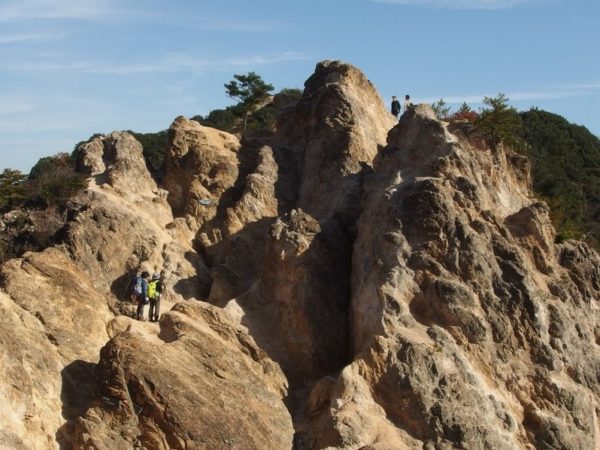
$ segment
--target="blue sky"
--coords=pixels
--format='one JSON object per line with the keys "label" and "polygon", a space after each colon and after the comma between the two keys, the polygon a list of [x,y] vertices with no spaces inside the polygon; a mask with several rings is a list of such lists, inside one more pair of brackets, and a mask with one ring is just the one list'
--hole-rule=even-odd
{"label": "blue sky", "polygon": [[391,96],[410,93],[416,102],[432,102],[442,97],[455,108],[465,100],[477,109],[483,96],[493,96],[502,91],[509,96],[512,105],[522,110],[534,106],[560,114],[600,135],[600,4],[597,0],[345,0],[306,0],[301,2],[230,0],[209,1],[197,0],[0,0],[0,167],[12,167],[26,172],[41,157],[72,150],[75,144],[93,134],[125,129],[146,132],[165,130],[176,116],[204,114],[232,103],[225,95],[223,86],[236,73],[256,72],[277,88],[301,88],[319,60],[338,59],[357,65],[373,82],[387,102]]}

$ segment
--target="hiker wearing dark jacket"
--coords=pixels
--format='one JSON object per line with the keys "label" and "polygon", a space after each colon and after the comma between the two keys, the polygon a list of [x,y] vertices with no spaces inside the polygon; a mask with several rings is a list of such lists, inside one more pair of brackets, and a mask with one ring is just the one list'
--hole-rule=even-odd
{"label": "hiker wearing dark jacket", "polygon": [[391,114],[393,115],[397,118],[400,112],[401,108],[400,103],[396,96],[392,96],[391,109]]}
{"label": "hiker wearing dark jacket", "polygon": [[150,275],[148,272],[145,271],[141,273],[140,277],[136,277],[135,281],[134,292],[135,301],[137,301],[137,307],[136,316],[137,320],[143,320],[144,312],[144,308],[148,301],[148,279]]}
{"label": "hiker wearing dark jacket", "polygon": [[162,290],[162,283],[160,279],[160,275],[158,273],[154,273],[148,285],[148,296],[150,305],[149,308],[149,320],[153,322],[157,322],[159,318],[160,314],[160,298]]}

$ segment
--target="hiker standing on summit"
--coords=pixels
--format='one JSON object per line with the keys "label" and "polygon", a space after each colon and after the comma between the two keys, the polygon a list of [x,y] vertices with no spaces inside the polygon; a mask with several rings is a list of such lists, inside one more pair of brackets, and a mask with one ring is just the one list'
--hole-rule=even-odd
{"label": "hiker standing on summit", "polygon": [[400,114],[401,107],[400,103],[396,96],[392,96],[391,109],[391,114],[398,118],[399,112]]}
{"label": "hiker standing on summit", "polygon": [[410,98],[410,95],[407,94],[406,96],[405,94],[404,107],[405,112],[412,108],[413,106],[412,102]]}

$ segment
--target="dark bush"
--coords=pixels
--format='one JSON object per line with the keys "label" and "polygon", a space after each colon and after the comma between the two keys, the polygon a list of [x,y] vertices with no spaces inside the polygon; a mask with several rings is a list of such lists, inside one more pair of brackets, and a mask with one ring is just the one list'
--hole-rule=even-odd
{"label": "dark bush", "polygon": [[131,131],[129,131],[142,146],[143,148],[143,154],[145,159],[149,165],[155,172],[160,170],[164,162],[168,150],[169,140],[168,130],[164,130],[156,133],[138,133]]}
{"label": "dark bush", "polygon": [[27,185],[27,195],[29,201],[36,202],[40,202],[46,206],[56,206],[61,207],[65,205],[66,201],[86,187],[87,183],[86,177],[76,171],[71,157],[65,153],[61,153],[51,157],[46,157],[39,160],[32,170]]}
{"label": "dark bush", "polygon": [[195,116],[191,118],[194,120],[205,126],[214,128],[231,133],[236,132],[241,125],[241,120],[235,106],[231,106],[224,109],[217,109],[210,112],[206,117],[200,116]]}
{"label": "dark bush", "polygon": [[27,196],[26,175],[22,174],[20,171],[6,168],[0,175],[0,212],[6,212],[19,206],[26,200]]}
{"label": "dark bush", "polygon": [[523,122],[523,139],[527,143],[526,152],[532,164],[532,172],[533,188],[538,195],[548,202],[551,209],[551,216],[557,231],[557,240],[578,237],[590,232],[590,242],[597,247],[600,236],[600,227],[598,219],[600,215],[600,140],[584,127],[570,123],[561,116],[534,108],[529,111],[520,113]]}

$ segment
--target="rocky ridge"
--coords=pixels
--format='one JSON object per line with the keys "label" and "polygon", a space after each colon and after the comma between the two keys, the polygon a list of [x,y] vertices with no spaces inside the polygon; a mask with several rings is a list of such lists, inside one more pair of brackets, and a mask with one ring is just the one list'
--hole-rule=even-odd
{"label": "rocky ridge", "polygon": [[[245,140],[180,117],[172,125],[164,179],[159,186],[145,166],[140,145],[129,133],[118,132],[83,143],[76,152],[80,171],[89,176],[89,188],[71,203],[60,242],[40,252],[31,252],[3,264],[0,274],[2,406],[0,444],[7,448],[121,449],[284,448],[309,449],[600,448],[599,256],[582,242],[556,244],[547,206],[531,197],[528,161],[509,149],[476,147],[460,130],[437,120],[428,105],[417,105],[396,123],[373,86],[359,70],[341,62],[325,61],[307,81],[302,99],[280,116],[275,133]],[[163,271],[166,288],[160,325],[132,321],[125,292],[134,272],[140,268]]]}

